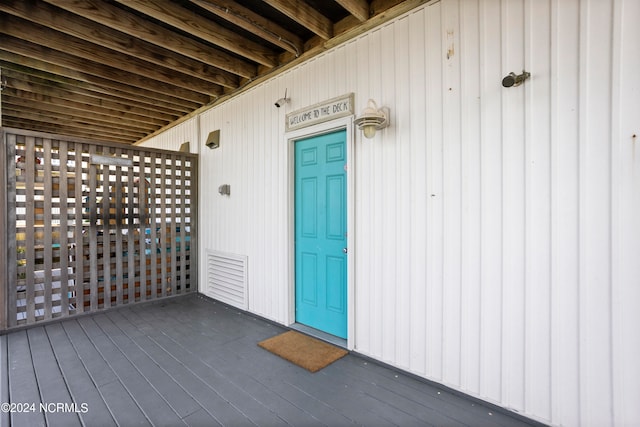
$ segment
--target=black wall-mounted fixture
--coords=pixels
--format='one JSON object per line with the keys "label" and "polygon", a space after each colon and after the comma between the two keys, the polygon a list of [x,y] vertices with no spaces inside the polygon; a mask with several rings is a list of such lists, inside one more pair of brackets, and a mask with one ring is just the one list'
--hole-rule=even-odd
{"label": "black wall-mounted fixture", "polygon": [[220,144],[220,131],[219,129],[211,132],[209,134],[205,143],[205,144],[208,148],[213,149],[219,148]]}
{"label": "black wall-mounted fixture", "polygon": [[230,195],[230,185],[228,184],[223,184],[218,187],[218,191],[220,195]]}
{"label": "black wall-mounted fixture", "polygon": [[502,86],[506,88],[512,87],[516,87],[520,85],[527,79],[530,77],[530,73],[523,70],[522,74],[517,75],[513,72],[510,73],[502,79]]}

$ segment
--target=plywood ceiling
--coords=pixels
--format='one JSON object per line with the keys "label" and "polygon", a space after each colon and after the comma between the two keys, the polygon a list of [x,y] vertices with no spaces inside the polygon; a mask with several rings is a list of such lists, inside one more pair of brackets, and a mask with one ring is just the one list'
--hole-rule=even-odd
{"label": "plywood ceiling", "polygon": [[415,0],[119,0],[0,0],[0,67],[2,75],[2,126],[11,127],[127,144],[134,143],[206,106],[236,93],[244,87],[274,74],[288,65],[310,58],[338,42],[424,2]]}

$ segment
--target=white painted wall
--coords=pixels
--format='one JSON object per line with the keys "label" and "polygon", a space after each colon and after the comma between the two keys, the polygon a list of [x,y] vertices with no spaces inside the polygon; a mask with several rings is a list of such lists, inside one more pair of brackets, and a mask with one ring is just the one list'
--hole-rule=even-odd
{"label": "white painted wall", "polygon": [[[249,311],[285,323],[289,308],[289,167],[284,125],[286,113],[353,91],[358,112],[370,97],[391,110],[391,126],[369,141],[356,132],[353,175],[355,186],[355,248],[351,248],[355,266],[355,350],[367,355],[547,423],[569,426],[637,425],[640,420],[640,228],[640,29],[640,2],[636,0],[447,0],[423,7],[367,33],[200,115],[200,141],[213,129],[221,129],[221,147],[213,151],[201,146],[200,254],[209,249],[249,256]],[[198,124],[193,120],[175,136],[169,131],[144,145],[177,148]],[[526,69],[533,76],[521,87],[506,89],[499,84],[506,74]],[[287,88],[292,102],[278,110],[272,104]],[[231,183],[231,197],[218,196],[217,186]],[[200,283],[204,283],[205,265],[201,263]]]}
{"label": "white painted wall", "polygon": [[[178,151],[183,143],[189,142],[190,153],[199,153],[199,117],[195,116],[183,122],[144,142],[140,145],[153,148]],[[205,134],[205,140],[207,135]]]}

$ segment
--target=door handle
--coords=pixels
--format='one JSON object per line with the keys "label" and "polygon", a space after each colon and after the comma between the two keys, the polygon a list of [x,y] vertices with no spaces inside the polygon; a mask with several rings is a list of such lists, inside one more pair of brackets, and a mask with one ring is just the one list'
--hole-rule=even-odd
{"label": "door handle", "polygon": [[344,247],[346,248],[343,248],[343,253],[346,253],[344,254],[348,253],[348,248]]}

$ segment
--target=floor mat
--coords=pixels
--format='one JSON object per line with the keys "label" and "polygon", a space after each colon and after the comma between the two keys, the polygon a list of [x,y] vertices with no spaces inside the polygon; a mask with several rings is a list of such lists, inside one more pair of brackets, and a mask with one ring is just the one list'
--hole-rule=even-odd
{"label": "floor mat", "polygon": [[258,343],[259,346],[291,362],[312,372],[316,372],[348,354],[348,351],[295,331],[289,331]]}

